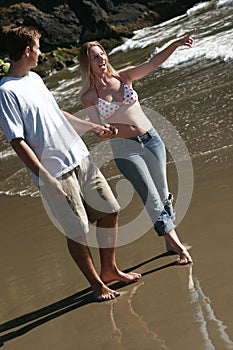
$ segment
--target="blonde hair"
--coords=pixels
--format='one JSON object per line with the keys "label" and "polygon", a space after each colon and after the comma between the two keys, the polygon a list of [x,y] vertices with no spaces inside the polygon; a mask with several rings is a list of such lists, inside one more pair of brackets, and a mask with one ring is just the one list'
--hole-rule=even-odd
{"label": "blonde hair", "polygon": [[88,91],[90,87],[94,85],[95,77],[91,69],[89,50],[91,47],[96,46],[100,47],[106,56],[106,61],[107,69],[107,73],[119,76],[117,72],[111,65],[108,60],[108,57],[106,52],[102,45],[97,41],[91,41],[83,44],[80,51],[79,55],[80,71],[81,71],[82,85],[80,93],[80,99],[82,99],[82,96]]}

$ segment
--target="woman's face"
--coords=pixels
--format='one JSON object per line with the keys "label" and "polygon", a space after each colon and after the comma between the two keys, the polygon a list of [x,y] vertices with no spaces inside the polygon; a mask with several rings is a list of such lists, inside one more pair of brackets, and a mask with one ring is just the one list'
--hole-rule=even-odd
{"label": "woman's face", "polygon": [[89,50],[90,64],[91,70],[93,74],[97,75],[101,75],[106,72],[107,72],[107,67],[106,62],[107,64],[107,59],[106,55],[102,49],[98,46],[92,46]]}

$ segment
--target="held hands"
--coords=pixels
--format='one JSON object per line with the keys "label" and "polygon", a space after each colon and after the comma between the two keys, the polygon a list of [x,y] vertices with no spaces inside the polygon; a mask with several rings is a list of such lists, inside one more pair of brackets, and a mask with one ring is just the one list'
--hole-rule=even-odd
{"label": "held hands", "polygon": [[108,124],[102,125],[100,125],[96,124],[92,130],[97,136],[104,138],[108,138],[114,135],[117,135],[118,131],[118,129],[113,125]]}
{"label": "held hands", "polygon": [[109,128],[109,129],[111,132],[111,136],[117,135],[118,133],[118,128],[115,126],[111,124],[105,124],[104,126],[108,128]]}
{"label": "held hands", "polygon": [[196,32],[196,28],[195,28],[184,37],[180,39],[177,40],[177,44],[180,46],[185,45],[185,46],[189,46],[191,48],[193,46],[194,38],[193,40],[192,35]]}

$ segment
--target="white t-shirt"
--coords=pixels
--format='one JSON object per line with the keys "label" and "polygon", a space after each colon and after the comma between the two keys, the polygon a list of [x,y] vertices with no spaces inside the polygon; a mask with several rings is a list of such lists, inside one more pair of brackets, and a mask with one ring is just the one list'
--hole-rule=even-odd
{"label": "white t-shirt", "polygon": [[[64,116],[51,93],[47,88],[39,75],[33,72],[29,72],[26,76],[18,78],[8,77],[3,77],[0,83],[0,122],[7,139],[9,142],[16,138],[23,138],[32,149],[46,169],[55,177],[61,176],[79,165],[82,159],[88,155],[89,153],[83,141]],[[35,184],[39,185],[39,178],[32,173]]]}

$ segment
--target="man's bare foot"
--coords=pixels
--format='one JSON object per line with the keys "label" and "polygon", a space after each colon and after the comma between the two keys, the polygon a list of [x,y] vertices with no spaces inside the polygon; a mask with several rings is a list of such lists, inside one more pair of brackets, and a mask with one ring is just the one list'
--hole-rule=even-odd
{"label": "man's bare foot", "polygon": [[106,301],[114,299],[120,295],[120,293],[109,288],[105,285],[103,284],[102,286],[94,287],[93,288],[93,295],[96,300],[100,302]]}
{"label": "man's bare foot", "polygon": [[141,277],[141,274],[137,273],[129,272],[131,273],[124,273],[116,268],[112,271],[109,271],[109,270],[105,272],[102,271],[100,276],[101,280],[105,283],[113,282],[114,281],[118,281],[126,283],[130,283],[138,281]]}

